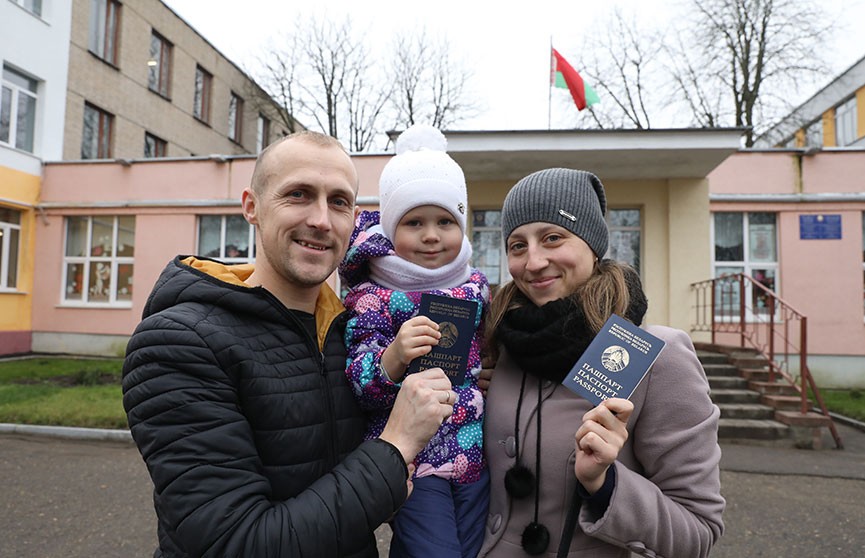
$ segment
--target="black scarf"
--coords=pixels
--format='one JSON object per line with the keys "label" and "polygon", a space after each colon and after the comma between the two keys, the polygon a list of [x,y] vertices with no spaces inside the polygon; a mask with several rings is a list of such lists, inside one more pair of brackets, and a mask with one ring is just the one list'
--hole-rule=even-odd
{"label": "black scarf", "polygon": [[[496,333],[498,340],[523,371],[531,375],[556,382],[560,384],[597,333],[588,326],[577,293],[567,297],[550,302],[539,307],[530,302],[508,311],[503,318]],[[624,317],[636,325],[640,325],[647,309],[647,301],[637,274],[629,269],[625,276],[629,292],[629,304]]]}

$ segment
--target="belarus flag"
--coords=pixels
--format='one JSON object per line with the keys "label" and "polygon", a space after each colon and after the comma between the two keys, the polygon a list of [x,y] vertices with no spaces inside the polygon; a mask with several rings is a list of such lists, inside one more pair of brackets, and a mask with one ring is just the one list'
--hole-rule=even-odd
{"label": "belarus flag", "polygon": [[551,60],[551,85],[560,88],[567,88],[570,92],[576,104],[577,108],[581,111],[587,107],[599,102],[599,98],[596,92],[587,84],[584,81],[577,71],[553,48]]}

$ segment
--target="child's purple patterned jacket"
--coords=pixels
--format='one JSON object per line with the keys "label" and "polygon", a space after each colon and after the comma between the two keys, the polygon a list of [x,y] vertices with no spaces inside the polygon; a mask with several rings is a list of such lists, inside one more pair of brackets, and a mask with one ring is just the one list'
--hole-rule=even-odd
{"label": "child's purple patterned jacket", "polygon": [[[346,374],[362,407],[369,412],[370,422],[367,437],[374,438],[381,434],[401,384],[392,382],[381,370],[380,359],[386,347],[394,340],[401,325],[417,314],[422,291],[405,292],[392,290],[369,281],[368,259],[394,254],[392,243],[382,234],[369,234],[367,229],[379,223],[379,213],[363,211],[360,215],[345,259],[339,268],[344,287],[350,288],[344,302],[350,313],[345,335],[348,353]],[[468,282],[450,289],[430,291],[436,294],[477,301],[479,310],[469,356],[469,372],[463,385],[454,387],[457,397],[453,415],[444,423],[415,460],[417,477],[435,475],[460,483],[475,482],[486,465],[482,450],[484,398],[477,386],[477,378],[480,371],[484,308],[489,303],[489,285],[485,275],[473,268]]]}

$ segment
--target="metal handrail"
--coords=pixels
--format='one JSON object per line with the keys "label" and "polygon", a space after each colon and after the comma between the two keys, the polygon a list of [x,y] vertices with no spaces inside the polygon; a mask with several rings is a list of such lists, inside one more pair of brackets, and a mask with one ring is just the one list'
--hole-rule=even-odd
{"label": "metal handrail", "polygon": [[[726,275],[691,284],[691,290],[695,292],[696,301],[691,331],[711,332],[712,344],[716,344],[717,333],[738,334],[740,347],[744,348],[748,345],[759,352],[767,361],[769,369],[769,382],[774,382],[778,375],[796,389],[800,397],[800,411],[803,415],[809,411],[808,389],[813,394],[821,413],[829,419],[829,427],[838,448],[844,447],[807,364],[807,316],[798,311],[759,281],[744,273]],[[798,360],[799,378],[795,379],[791,371],[790,362]],[[746,288],[750,289],[751,296],[745,296]],[[755,301],[761,302],[762,306],[757,305]]]}

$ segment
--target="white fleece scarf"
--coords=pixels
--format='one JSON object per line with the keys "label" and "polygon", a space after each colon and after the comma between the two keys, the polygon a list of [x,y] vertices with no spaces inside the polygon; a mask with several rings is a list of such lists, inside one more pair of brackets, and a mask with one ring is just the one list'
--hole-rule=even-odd
{"label": "white fleece scarf", "polygon": [[[472,253],[472,247],[464,234],[459,254],[452,262],[436,269],[429,269],[408,261],[395,254],[369,259],[370,280],[386,288],[403,292],[437,290],[442,290],[457,287],[467,282],[471,274],[469,263]],[[369,235],[380,234],[386,237],[381,225],[376,225],[368,229]]]}

